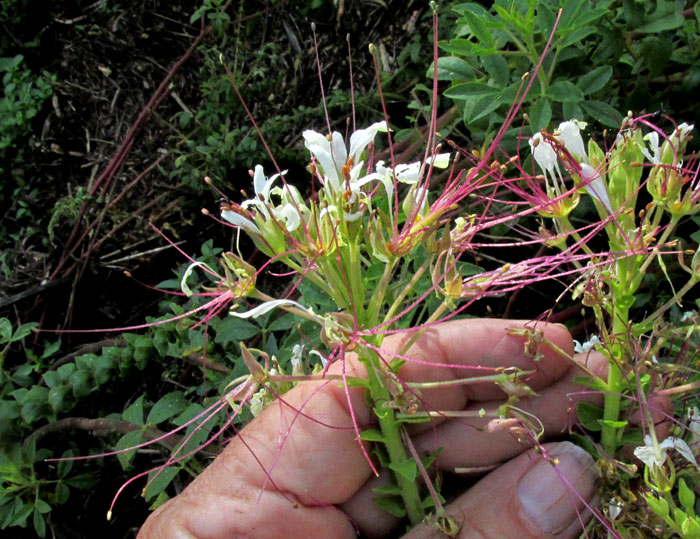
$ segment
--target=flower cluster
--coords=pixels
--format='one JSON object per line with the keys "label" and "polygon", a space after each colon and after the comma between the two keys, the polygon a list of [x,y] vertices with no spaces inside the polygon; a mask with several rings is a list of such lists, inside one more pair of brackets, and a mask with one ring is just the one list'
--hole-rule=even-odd
{"label": "flower cluster", "polygon": [[[555,215],[568,215],[578,203],[579,199],[577,193],[566,196],[567,191],[558,161],[562,160],[573,176],[600,205],[609,213],[613,212],[605,183],[599,171],[590,163],[580,131],[587,125],[574,119],[560,124],[557,130],[551,135],[544,133],[536,133],[529,141],[533,157],[544,173],[549,199],[560,198],[565,199],[559,212],[554,211]],[[546,207],[551,211],[551,203]]]}
{"label": "flower cluster", "polygon": [[237,205],[227,202],[222,204],[221,215],[224,220],[248,233],[262,251],[271,256],[278,255],[290,249],[304,249],[308,255],[329,254],[343,241],[344,232],[372,208],[372,191],[365,190],[371,182],[379,182],[386,196],[382,197],[391,209],[396,182],[411,185],[411,192],[406,197],[420,202],[417,215],[425,214],[429,208],[427,192],[419,185],[427,167],[445,168],[449,163],[449,154],[439,154],[424,161],[387,167],[383,161],[377,161],[372,169],[365,161],[368,147],[373,143],[377,134],[388,130],[386,122],[382,121],[352,133],[348,149],[341,134],[335,131],[329,137],[308,129],[303,134],[304,142],[313,159],[309,169],[322,186],[315,200],[307,201],[302,198],[298,189],[285,181],[285,171],[266,177],[262,165],[257,165],[253,173],[254,197]]}

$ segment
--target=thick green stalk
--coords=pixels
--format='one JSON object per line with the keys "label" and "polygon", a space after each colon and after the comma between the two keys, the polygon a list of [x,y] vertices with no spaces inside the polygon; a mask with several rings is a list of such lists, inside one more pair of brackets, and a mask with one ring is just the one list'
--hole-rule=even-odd
{"label": "thick green stalk", "polygon": [[613,341],[610,346],[612,356],[609,362],[607,385],[607,391],[604,400],[603,422],[601,436],[601,444],[604,451],[614,459],[616,453],[618,429],[608,423],[619,421],[622,384],[624,376],[621,368],[624,362],[625,346],[628,331],[629,309],[632,303],[630,299],[633,295],[635,290],[631,288],[630,278],[634,273],[636,265],[634,258],[626,258],[617,261],[615,265],[616,273],[616,281],[612,287],[613,294],[612,331]]}
{"label": "thick green stalk", "polygon": [[[368,357],[364,359],[368,374],[371,399],[375,404],[373,410],[378,420],[390,462],[400,465],[410,458],[407,454],[402,440],[401,423],[396,419],[394,410],[390,405],[392,397],[383,380],[383,373],[384,369],[380,360],[376,353],[369,352]],[[412,525],[415,525],[423,521],[425,517],[417,484],[399,473],[394,473],[397,484],[399,486],[406,511]]]}

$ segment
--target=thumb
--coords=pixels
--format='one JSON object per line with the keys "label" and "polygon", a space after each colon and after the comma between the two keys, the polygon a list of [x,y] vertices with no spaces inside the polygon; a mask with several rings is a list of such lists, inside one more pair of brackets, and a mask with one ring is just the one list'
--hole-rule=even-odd
{"label": "thumb", "polygon": [[[542,444],[546,458],[534,448],[501,466],[482,479],[467,492],[445,508],[461,527],[459,537],[463,539],[499,537],[505,539],[574,538],[579,536],[584,526],[591,517],[592,500],[596,493],[597,468],[591,456],[583,449],[570,442]],[[415,539],[439,536],[438,530],[421,524],[404,537]]]}

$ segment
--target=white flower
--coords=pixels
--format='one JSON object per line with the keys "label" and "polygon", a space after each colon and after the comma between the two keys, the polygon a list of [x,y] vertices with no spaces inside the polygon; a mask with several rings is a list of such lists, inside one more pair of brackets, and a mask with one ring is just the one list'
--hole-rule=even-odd
{"label": "white flower", "polygon": [[652,153],[649,153],[648,149],[642,148],[642,153],[650,163],[656,165],[660,163],[661,153],[661,149],[659,143],[659,137],[657,131],[653,131],[644,136],[644,140],[648,142]]}
{"label": "white flower", "polygon": [[612,214],[613,212],[605,183],[602,177],[598,171],[586,163],[581,163],[581,178],[588,193],[602,204],[606,208],[608,212]]}
{"label": "white flower", "polygon": [[696,313],[695,311],[685,311],[682,315],[680,321],[682,322],[686,322],[693,319],[695,317]]}
{"label": "white flower", "polygon": [[267,208],[270,204],[270,194],[272,190],[272,186],[276,179],[287,172],[286,170],[279,174],[275,174],[268,178],[265,176],[262,165],[256,165],[254,170],[253,181],[254,190],[255,194],[254,198],[245,201],[240,205],[244,208],[251,206],[255,206],[261,210],[267,216]]}
{"label": "white flower", "polygon": [[[273,187],[274,182],[281,176],[286,174],[287,170],[267,178],[261,165],[256,165],[253,174],[254,197],[241,203],[240,207],[246,209],[252,206],[266,218],[270,217],[271,210],[276,218],[285,220],[288,230],[293,231],[300,223],[300,217],[293,206],[291,211],[288,207],[289,203],[277,209],[271,199],[271,194],[277,194],[289,200],[296,191],[295,200],[299,200],[299,204],[303,205],[297,191],[285,185],[284,188]],[[259,227],[251,220],[230,209],[226,208],[221,211],[222,218],[233,225],[241,228],[250,234],[261,234]],[[296,212],[294,216],[292,211]]]}
{"label": "white flower", "polygon": [[683,143],[687,139],[694,128],[694,125],[683,122],[684,123],[679,124],[675,133]]}
{"label": "white flower", "polygon": [[[421,164],[421,161],[408,164],[402,164],[396,165],[394,169],[396,174],[397,179],[403,183],[410,184],[414,184],[418,182],[424,169]],[[448,152],[429,157],[425,161],[425,167],[429,167],[432,163],[433,167],[445,169],[449,164],[450,155]]]}
{"label": "white flower", "polygon": [[596,345],[602,344],[597,335],[593,335],[588,341],[581,343],[575,340],[574,341],[575,348],[574,349],[575,353],[587,353],[594,349]]}
{"label": "white flower", "polygon": [[612,499],[608,506],[608,514],[611,520],[615,520],[620,514],[624,505],[620,501],[616,499]]}
{"label": "white flower", "polygon": [[655,448],[651,435],[645,435],[644,439],[645,445],[634,448],[634,455],[648,467],[661,467],[665,462],[667,457],[666,454],[668,449],[674,449],[680,453],[686,460],[696,466],[698,466],[695,458],[687,443],[682,439],[674,437],[668,437]]}
{"label": "white flower", "polygon": [[342,135],[337,132],[332,133],[330,141],[326,136],[311,130],[307,130],[303,132],[306,147],[321,166],[326,184],[334,191],[339,191],[345,179],[343,175],[343,168],[352,162],[352,167],[349,173],[351,180],[357,180],[363,163],[360,159],[362,153],[373,140],[378,132],[387,132],[387,126],[385,120],[373,124],[367,128],[356,131],[350,136],[350,150],[348,155]]}
{"label": "white flower", "polygon": [[544,172],[545,180],[551,179],[552,185],[557,196],[561,194],[560,181],[563,185],[563,179],[558,164],[557,153],[551,144],[543,137],[541,133],[537,133],[528,140],[533,157],[539,166]]}
{"label": "white flower", "polygon": [[301,368],[303,350],[304,346],[296,343],[293,347],[291,360],[292,372],[294,374],[299,374],[303,372]]}
{"label": "white flower", "polygon": [[267,398],[267,391],[264,387],[257,392],[253,395],[249,401],[249,407],[252,414],[255,417],[261,413],[265,406]]}
{"label": "white flower", "polygon": [[559,141],[577,161],[587,161],[587,156],[583,140],[581,134],[581,129],[586,127],[586,123],[573,120],[560,123],[559,127],[553,134],[555,139]]}
{"label": "white flower", "polygon": [[319,357],[323,368],[325,369],[328,364],[328,359],[319,352],[315,350],[311,350],[308,355],[315,355]]}

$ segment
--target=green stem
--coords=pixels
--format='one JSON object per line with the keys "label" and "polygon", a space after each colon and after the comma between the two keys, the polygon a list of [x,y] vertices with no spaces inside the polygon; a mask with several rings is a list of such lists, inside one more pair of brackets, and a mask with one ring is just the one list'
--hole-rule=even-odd
{"label": "green stem", "polygon": [[630,287],[630,275],[635,265],[634,260],[622,259],[616,262],[616,282],[612,286],[614,304],[612,316],[612,331],[613,341],[610,346],[611,354],[609,365],[607,384],[607,391],[604,398],[603,422],[601,436],[601,444],[604,451],[614,459],[616,453],[618,429],[610,424],[619,420],[623,373],[621,368],[624,361],[625,344],[628,327],[629,310],[631,303],[629,296],[635,293]]}
{"label": "green stem", "polygon": [[429,267],[432,260],[432,257],[427,257],[421,266],[417,269],[409,282],[404,288],[396,297],[384,318],[385,322],[392,318],[409,293],[414,290],[414,287],[423,274]]}
{"label": "green stem", "polygon": [[[403,463],[409,458],[403,444],[401,423],[396,419],[395,412],[391,407],[392,396],[382,380],[383,370],[380,359],[375,352],[369,352],[369,356],[363,361],[367,368],[371,398],[374,403],[373,411],[378,420],[390,462],[398,465]],[[400,490],[406,511],[412,525],[415,525],[423,521],[425,517],[417,484],[399,473],[393,473]]]}
{"label": "green stem", "polygon": [[398,261],[397,257],[393,257],[385,266],[383,274],[371,297],[367,307],[367,323],[368,327],[375,327],[378,322],[379,311],[383,304],[389,284],[389,280]]}

